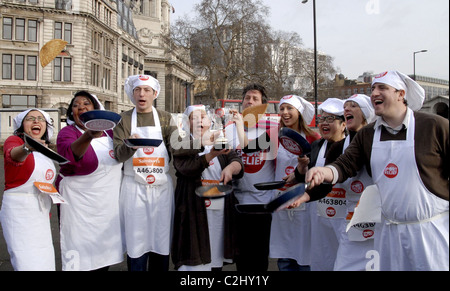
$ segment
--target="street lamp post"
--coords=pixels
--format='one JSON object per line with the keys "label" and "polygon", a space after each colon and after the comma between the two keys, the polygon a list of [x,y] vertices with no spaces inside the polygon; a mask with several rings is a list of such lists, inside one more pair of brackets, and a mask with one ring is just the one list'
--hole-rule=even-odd
{"label": "street lamp post", "polygon": [[[318,113],[318,87],[317,66],[317,47],[316,26],[316,9],[315,0],[313,0],[313,19],[314,39],[314,91],[315,111],[315,127],[318,127],[318,123],[317,119]],[[303,5],[304,4],[308,2],[308,0],[302,0]]]}
{"label": "street lamp post", "polygon": [[413,53],[413,80],[416,80],[416,76],[415,63],[415,57],[417,53],[427,52],[427,50],[419,50],[421,51],[417,51]]}

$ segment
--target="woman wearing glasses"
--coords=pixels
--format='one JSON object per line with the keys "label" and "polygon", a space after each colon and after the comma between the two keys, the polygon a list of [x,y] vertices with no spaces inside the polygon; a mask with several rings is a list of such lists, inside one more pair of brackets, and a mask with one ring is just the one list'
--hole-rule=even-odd
{"label": "woman wearing glasses", "polygon": [[[347,210],[345,227],[341,229],[340,241],[334,268],[337,271],[362,271],[366,270],[366,265],[369,261],[366,257],[366,252],[374,249],[375,224],[369,223],[361,224],[356,227],[351,227],[347,233],[346,229],[347,223],[349,223],[353,215],[356,206],[364,190],[373,183],[372,179],[365,168],[362,168],[355,177],[350,178],[341,184],[346,192],[346,206]],[[349,134],[344,140],[334,144],[334,146],[339,146],[344,152],[358,131],[374,120],[375,115],[373,106],[371,104],[370,97],[362,94],[356,94],[346,99],[344,105],[344,114]]]}
{"label": "woman wearing glasses", "polygon": [[8,137],[4,144],[4,155],[5,187],[0,214],[0,219],[11,260],[14,270],[19,271],[23,270],[30,271],[35,270],[46,271],[55,270],[55,258],[49,216],[52,202],[50,196],[41,193],[35,183],[37,182],[51,186],[56,176],[56,170],[52,160],[28,147],[24,141],[24,133],[48,147],[53,133],[50,116],[44,111],[37,109],[30,109],[20,113],[13,121],[14,135]]}
{"label": "woman wearing glasses", "polygon": [[[329,271],[333,270],[335,260],[338,247],[339,235],[340,228],[344,221],[346,211],[345,202],[345,195],[339,185],[334,185],[332,191],[325,197],[309,193],[310,197],[311,229],[311,271]],[[308,169],[318,165],[325,165],[333,161],[342,153],[342,147],[332,147],[333,144],[345,138],[346,134],[346,126],[343,107],[344,101],[336,98],[329,98],[318,107],[322,114],[318,119],[320,132],[322,139],[314,142],[312,146],[310,159],[298,159],[299,163],[296,169],[296,181],[304,181],[304,175]],[[291,206],[296,207],[296,202]]]}

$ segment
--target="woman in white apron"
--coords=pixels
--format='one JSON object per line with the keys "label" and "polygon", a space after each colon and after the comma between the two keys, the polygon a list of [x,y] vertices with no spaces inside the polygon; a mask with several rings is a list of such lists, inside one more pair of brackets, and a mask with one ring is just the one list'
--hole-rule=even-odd
{"label": "woman in white apron", "polygon": [[[134,155],[124,163],[124,174],[120,199],[121,211],[125,232],[127,251],[129,258],[138,260],[144,256],[148,256],[150,252],[168,257],[170,250],[174,200],[172,179],[169,173],[169,154],[163,141],[157,148],[138,148]],[[157,111],[153,106],[154,126],[137,127],[137,116],[136,109],[133,110],[131,121],[131,135],[154,139],[163,139],[160,122]]]}
{"label": "woman in white apron", "polygon": [[[381,198],[382,218],[380,233],[375,239],[375,249],[380,253],[380,270],[448,270],[449,242],[449,202],[438,197],[426,189],[419,174],[415,158],[415,118],[412,110],[408,108],[407,113],[409,120],[407,128],[407,139],[403,141],[380,141],[381,126],[376,128],[373,143],[371,165],[374,181],[378,186]],[[443,260],[432,260],[436,256],[447,258],[446,264]],[[409,238],[420,235],[421,240],[415,241]]]}
{"label": "woman in white apron", "polygon": [[[310,217],[309,208],[310,204],[302,204],[301,207],[279,211],[272,214],[272,221],[270,239],[270,252],[269,256],[272,258],[278,258],[278,267],[280,271],[294,271],[309,270],[310,260]],[[311,143],[321,138],[319,134],[307,128],[307,124],[310,124],[314,116],[314,108],[311,103],[299,96],[293,95],[282,97],[279,104],[281,117],[280,122],[281,127],[287,127],[297,131]],[[291,153],[284,148],[282,144],[279,145],[276,162],[275,181],[280,181],[293,172],[297,164],[297,155]],[[292,184],[286,184],[280,191],[287,189]]]}
{"label": "woman in white apron", "polygon": [[[174,225],[174,236],[172,246],[172,259],[177,270],[182,271],[212,271],[221,270],[224,262],[232,263],[236,246],[235,241],[235,205],[237,201],[233,193],[221,198],[214,199],[200,198],[195,193],[195,189],[201,185],[217,185],[221,182],[227,184],[229,180],[239,178],[243,175],[243,163],[234,151],[224,150],[214,150],[209,141],[205,141],[204,150],[186,150],[174,151],[174,165],[177,171],[177,187],[175,191],[176,206]],[[204,106],[194,105],[188,107],[185,112],[183,118],[189,119],[190,126],[184,129],[191,134],[192,140],[207,139],[211,123]]]}
{"label": "woman in white apron", "polygon": [[[325,197],[317,201],[310,202],[311,224],[311,271],[329,271],[333,270],[334,265],[339,244],[339,237],[341,229],[343,225],[346,213],[345,189],[339,184],[335,184],[329,194]],[[318,119],[320,132],[324,140],[318,154],[316,162],[314,166],[324,166],[327,155],[327,149],[330,143],[339,141],[345,137],[345,122],[343,116],[343,100],[333,98],[329,98],[318,107],[322,112],[322,116]]]}
{"label": "woman in white apron", "polygon": [[[338,250],[334,268],[335,271],[364,271],[370,260],[366,258],[366,253],[374,249],[373,245],[375,234],[375,223],[364,223],[351,227],[347,233],[346,228],[346,224],[348,224],[353,216],[354,210],[364,190],[369,186],[373,184],[372,178],[368,175],[367,170],[363,167],[355,177],[350,178],[341,184],[346,192],[346,205],[347,209],[346,222],[341,230]],[[359,94],[352,96],[345,101],[344,106],[344,116],[346,119],[347,128],[350,133],[342,142],[344,142],[343,151],[347,148],[353,138],[362,127],[373,121],[374,117],[374,111],[370,101],[370,97]]]}
{"label": "woman in white apron", "polygon": [[[105,270],[111,265],[122,262],[125,251],[120,221],[119,206],[120,183],[122,176],[122,164],[115,159],[113,151],[112,131],[104,132],[94,132],[86,130],[79,120],[79,115],[87,111],[103,108],[97,98],[87,92],[82,91],[75,94],[68,111],[69,118],[67,126],[61,130],[58,136],[58,152],[72,162],[61,167],[58,188],[67,203],[60,206],[60,234],[62,270],[67,271]],[[85,138],[89,141],[81,144]],[[84,152],[82,156],[79,151]]]}
{"label": "woman in white apron", "polygon": [[52,201],[49,194],[41,190],[45,188],[54,189],[53,184],[56,175],[56,171],[53,161],[36,151],[31,152],[24,143],[23,138],[19,137],[25,133],[37,140],[43,140],[48,144],[53,132],[50,117],[47,113],[37,109],[30,109],[18,115],[14,120],[15,135],[8,138],[4,143],[5,166],[5,190],[3,196],[0,218],[5,239],[13,268],[17,271],[55,271],[55,256],[50,225],[50,212]]}

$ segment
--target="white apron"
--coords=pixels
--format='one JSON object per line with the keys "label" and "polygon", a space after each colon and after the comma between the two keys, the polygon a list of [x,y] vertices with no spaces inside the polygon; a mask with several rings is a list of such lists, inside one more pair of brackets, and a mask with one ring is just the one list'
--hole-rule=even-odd
{"label": "white apron", "polygon": [[51,198],[47,195],[42,193],[35,187],[34,182],[40,182],[53,184],[56,174],[56,170],[52,160],[36,151],[32,153],[35,161],[35,169],[27,182],[21,186],[11,189],[5,191],[3,196],[2,205],[0,216],[4,236],[11,259],[11,263],[15,271],[55,271],[55,257],[50,224],[50,211],[52,203]]}
{"label": "white apron", "polygon": [[375,130],[371,159],[372,176],[379,189],[381,198],[382,220],[380,233],[375,238],[375,248],[380,254],[380,270],[397,270],[401,271],[416,270],[449,270],[449,202],[438,197],[426,189],[421,179],[417,168],[415,156],[415,120],[413,111],[408,108],[409,122],[407,129],[407,139],[403,141],[380,141],[381,126]]}
{"label": "white apron", "polygon": [[[341,184],[346,191],[346,205],[347,209],[346,222],[340,234],[339,248],[337,254],[336,261],[334,267],[334,271],[362,271],[366,270],[366,266],[369,261],[366,257],[366,253],[374,249],[375,223],[362,223],[357,226],[351,227],[348,232],[346,231],[347,225],[353,216],[354,210],[364,190],[369,186],[373,184],[372,178],[368,174],[365,167],[359,171],[356,176],[348,179]],[[347,148],[350,142],[350,136],[347,136],[343,150]]]}
{"label": "white apron", "polygon": [[[94,172],[88,175],[68,176],[62,179],[59,186],[61,194],[69,204],[61,204],[61,211],[60,236],[62,267],[62,271],[79,271],[94,270],[122,262],[125,251],[120,222],[119,207],[120,182],[122,178],[121,164],[114,157],[112,137],[107,136],[91,140],[91,144],[96,154],[98,161],[98,167]],[[83,133],[84,131],[76,127]]]}
{"label": "white apron", "polygon": [[[224,236],[225,232],[224,211],[224,204],[225,198],[219,198],[217,199],[204,199],[207,212],[208,229],[210,242],[211,256],[211,263],[202,265],[192,266],[183,265],[177,270],[182,271],[211,271],[211,268],[222,268],[224,260]],[[222,171],[220,163],[217,157],[210,161],[210,166],[203,171],[202,176],[202,185],[218,185]],[[213,146],[205,146],[205,149],[203,153],[199,154],[200,156],[209,153]]]}
{"label": "white apron", "polygon": [[[346,210],[345,191],[341,184],[335,184],[331,192],[324,198],[310,203],[311,223],[311,271],[329,271],[333,270],[339,244],[339,237],[344,224]],[[319,152],[315,166],[325,166],[325,155],[327,144],[326,139]]]}
{"label": "white apron", "polygon": [[[311,229],[309,208],[311,203],[303,203],[300,207],[292,209],[287,209],[272,213],[272,222],[270,238],[270,252],[269,257],[274,258],[288,258],[296,260],[298,265],[310,265],[310,239]],[[294,171],[297,164],[297,156],[287,151],[282,144],[279,144],[278,153],[276,163],[275,181],[280,181],[285,177]],[[284,190],[293,185],[285,185],[282,190]]]}
{"label": "white apron", "polygon": [[[275,163],[275,159],[271,158],[274,151],[270,149],[249,153],[245,153],[240,149],[236,149],[237,154],[241,157],[244,167],[245,174],[242,178],[233,181],[233,185],[235,196],[240,204],[265,204],[270,202],[273,198],[273,190],[267,190],[265,191],[257,190],[253,185],[257,183],[268,182],[274,181]],[[235,147],[235,143],[238,139],[235,124],[233,123],[226,126],[226,136],[230,143]],[[267,130],[263,127],[259,128],[250,128],[246,133],[250,141],[257,138]],[[270,132],[271,138],[277,138],[274,133],[272,133],[274,127],[271,127]]]}
{"label": "white apron", "polygon": [[[120,199],[122,221],[124,226],[128,257],[137,258],[148,252],[154,252],[163,255],[168,255],[170,250],[174,204],[174,192],[172,180],[169,174],[169,154],[163,141],[158,148],[139,148],[132,157],[124,163],[124,174]],[[131,121],[131,134],[139,134],[142,138],[163,139],[158,113],[153,106],[153,113],[155,126],[137,127],[137,116],[136,109],[133,110]]]}

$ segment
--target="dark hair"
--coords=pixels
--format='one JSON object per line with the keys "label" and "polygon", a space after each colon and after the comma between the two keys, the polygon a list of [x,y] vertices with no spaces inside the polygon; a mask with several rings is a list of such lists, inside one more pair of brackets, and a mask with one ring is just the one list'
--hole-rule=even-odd
{"label": "dark hair", "polygon": [[87,91],[80,91],[76,93],[72,99],[68,107],[66,115],[67,116],[66,123],[68,119],[69,120],[74,121],[72,109],[74,101],[78,96],[83,96],[88,97],[93,104],[94,105],[94,109],[100,109],[100,106],[94,97]]}
{"label": "dark hair", "polygon": [[268,102],[268,98],[267,96],[265,87],[261,85],[256,83],[253,83],[248,85],[243,89],[242,98],[243,99],[244,99],[247,92],[253,90],[259,91],[262,95],[262,103],[264,104]]}
{"label": "dark hair", "polygon": [[[24,139],[24,131],[23,120],[25,120],[26,116],[23,118],[22,123],[19,128],[14,131],[14,135],[20,137],[23,141]],[[41,138],[42,141],[43,139],[48,146],[50,143],[50,141],[48,131],[48,127],[53,125],[48,123],[47,119],[46,122],[46,130],[42,137]],[[29,112],[33,111],[37,111],[40,112],[37,110],[32,110]],[[45,116],[44,117],[45,119]]]}

